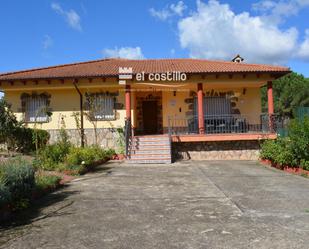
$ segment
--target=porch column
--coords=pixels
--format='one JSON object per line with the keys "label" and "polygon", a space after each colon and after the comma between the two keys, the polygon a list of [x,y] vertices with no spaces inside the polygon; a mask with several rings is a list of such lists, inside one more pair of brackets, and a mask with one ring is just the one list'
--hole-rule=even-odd
{"label": "porch column", "polygon": [[267,84],[267,90],[268,106],[268,116],[270,132],[274,132],[273,127],[274,129],[273,120],[274,108],[273,91],[272,81],[268,81]]}
{"label": "porch column", "polygon": [[202,83],[198,83],[197,87],[198,87],[197,99],[198,103],[198,122],[199,134],[204,134],[205,130],[204,125],[204,119],[203,102],[203,85]]}
{"label": "porch column", "polygon": [[267,89],[268,105],[268,114],[270,115],[274,114],[274,108],[273,93],[272,81],[269,81],[267,84]]}
{"label": "porch column", "polygon": [[126,116],[126,120],[131,119],[131,89],[130,85],[126,84],[125,87],[125,100]]}

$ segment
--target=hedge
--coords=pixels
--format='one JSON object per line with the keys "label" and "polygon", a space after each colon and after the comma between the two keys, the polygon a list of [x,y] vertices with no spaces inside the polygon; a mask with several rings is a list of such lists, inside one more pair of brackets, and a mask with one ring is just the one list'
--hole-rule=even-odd
{"label": "hedge", "polygon": [[303,121],[295,120],[292,121],[288,128],[288,134],[289,134],[287,138],[278,138],[277,140],[269,141],[264,142],[261,147],[261,153],[260,155],[262,159],[266,159],[271,161],[276,164],[282,166],[286,166],[301,167],[305,169],[309,170],[309,117],[305,117]]}

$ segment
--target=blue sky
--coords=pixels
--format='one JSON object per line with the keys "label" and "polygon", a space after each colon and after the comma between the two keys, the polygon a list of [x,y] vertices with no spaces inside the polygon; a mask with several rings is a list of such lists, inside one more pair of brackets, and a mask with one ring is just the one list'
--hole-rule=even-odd
{"label": "blue sky", "polygon": [[297,72],[309,77],[309,0],[286,0],[282,1],[260,0],[253,1],[233,0],[227,1],[185,0],[181,1],[133,0],[93,1],[79,0],[29,0],[25,1],[9,0],[2,0],[0,7],[0,28],[1,32],[0,53],[0,71],[3,72],[59,64],[97,59],[105,57],[150,58],[187,57],[230,60],[237,53],[244,57],[247,62],[276,64],[287,65]]}

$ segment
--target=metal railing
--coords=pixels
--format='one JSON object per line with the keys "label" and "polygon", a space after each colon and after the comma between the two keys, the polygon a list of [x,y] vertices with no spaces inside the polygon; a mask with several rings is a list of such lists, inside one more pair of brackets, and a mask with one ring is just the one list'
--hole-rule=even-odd
{"label": "metal railing", "polygon": [[[283,127],[283,119],[279,116],[275,114],[271,115],[267,114],[262,114],[258,116],[251,115],[230,114],[226,115],[204,115],[204,128],[206,134],[212,134],[235,133],[276,133],[278,129]],[[188,118],[182,118],[168,117],[168,128],[169,134],[175,135],[182,134],[199,134],[198,123],[198,118],[195,116]]]}
{"label": "metal railing", "polygon": [[134,135],[131,120],[130,118],[129,118],[125,120],[125,130],[124,128],[125,136],[125,154],[126,158],[130,157],[131,151],[131,146],[132,138]]}

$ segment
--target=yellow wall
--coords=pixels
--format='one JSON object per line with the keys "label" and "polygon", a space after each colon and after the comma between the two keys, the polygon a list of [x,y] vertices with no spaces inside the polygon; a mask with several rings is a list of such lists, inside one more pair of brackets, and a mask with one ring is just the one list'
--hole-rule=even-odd
{"label": "yellow wall", "polygon": [[[134,126],[135,108],[136,108],[135,97],[139,90],[146,91],[152,91],[153,89],[162,90],[163,126],[168,127],[168,116],[185,119],[188,106],[184,101],[186,98],[190,98],[190,91],[196,91],[198,82],[203,83],[204,93],[212,89],[216,91],[232,91],[240,93],[237,105],[243,115],[250,115],[249,122],[257,122],[261,113],[260,87],[272,78],[270,75],[262,75],[258,77],[255,75],[249,75],[244,78],[242,74],[231,78],[227,76],[221,76],[218,78],[213,75],[205,78],[199,77],[190,77],[187,82],[168,83],[164,82],[157,83],[160,85],[149,85],[132,83],[132,110],[133,124]],[[43,129],[59,129],[61,116],[64,116],[66,128],[71,129],[76,129],[76,124],[72,115],[74,111],[79,111],[79,96],[74,87],[71,80],[61,81],[54,80],[50,82],[45,81],[33,82],[29,81],[25,85],[21,82],[14,82],[13,86],[8,83],[2,84],[2,88],[5,92],[5,98],[12,106],[13,110],[20,120],[22,116],[20,95],[23,93],[32,93],[34,90],[38,93],[46,92],[51,95],[50,106],[53,114],[50,122],[41,124],[39,127]],[[78,82],[79,87],[83,93],[88,92],[102,92],[107,91],[114,92],[119,91],[119,95],[116,102],[124,104],[123,110],[118,110],[116,115],[117,119],[113,121],[97,121],[98,128],[124,127],[125,105],[124,86],[120,86],[116,78],[104,80],[100,79],[94,79],[90,81],[87,78]],[[92,124],[85,118],[85,128],[93,128]],[[176,96],[172,95],[174,90],[177,90]],[[246,91],[245,95],[242,94],[244,87]]]}
{"label": "yellow wall", "polygon": [[[79,95],[73,87],[72,89],[61,89],[57,90],[53,89],[41,90],[34,90],[39,94],[43,92],[46,92],[51,95],[50,102],[50,106],[52,114],[49,122],[47,123],[38,124],[38,128],[46,129],[50,130],[57,129],[61,128],[61,118],[63,117],[65,124],[67,129],[76,129],[76,123],[72,113],[79,112],[80,108],[80,102]],[[34,91],[25,90],[27,91],[16,91],[7,91],[5,95],[5,99],[12,105],[12,109],[20,121],[23,116],[21,112],[21,101],[20,97],[22,93],[26,93],[30,94]],[[97,128],[116,128],[123,127],[124,123],[125,114],[125,110],[116,110],[116,120],[108,121],[97,121]],[[104,91],[114,92],[118,91],[117,89],[109,87],[110,88],[98,88],[82,89],[82,93],[91,92],[106,92]],[[116,97],[118,103],[122,103],[124,105],[124,91],[119,91],[119,96]],[[84,116],[84,128],[93,128],[92,123],[88,121],[88,119]],[[33,127],[33,124],[29,123],[29,127]],[[85,103],[85,96],[84,101]]]}

